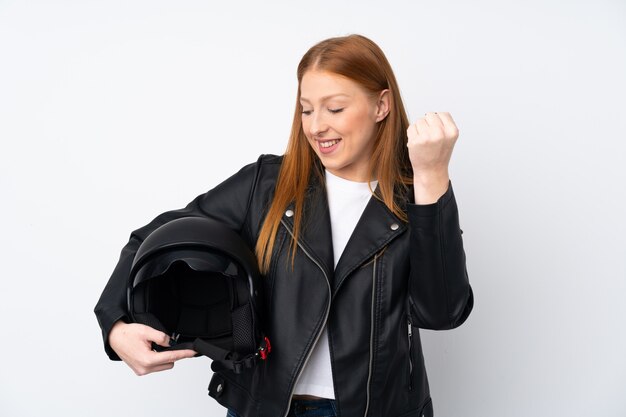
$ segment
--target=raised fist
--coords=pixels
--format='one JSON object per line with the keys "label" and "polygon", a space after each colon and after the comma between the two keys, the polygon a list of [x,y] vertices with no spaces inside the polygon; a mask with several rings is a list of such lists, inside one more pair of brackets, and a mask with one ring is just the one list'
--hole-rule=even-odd
{"label": "raised fist", "polygon": [[459,130],[448,112],[429,112],[408,127],[407,132],[408,139],[407,144],[409,155],[413,170],[416,204],[427,204],[433,202],[446,191],[449,182],[448,167],[453,149],[459,134]]}

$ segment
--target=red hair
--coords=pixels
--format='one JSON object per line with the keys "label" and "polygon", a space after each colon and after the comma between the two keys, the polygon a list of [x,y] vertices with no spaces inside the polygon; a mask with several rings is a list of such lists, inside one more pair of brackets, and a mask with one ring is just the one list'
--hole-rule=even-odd
{"label": "red hair", "polygon": [[371,178],[378,178],[378,189],[375,197],[380,199],[400,219],[407,222],[407,216],[394,196],[406,196],[407,187],[412,181],[412,170],[406,145],[406,131],[409,125],[408,118],[401,99],[398,86],[391,67],[382,50],[372,40],[360,35],[348,35],[324,40],[311,47],[302,58],[297,69],[298,88],[294,115],[290,136],[280,170],[273,199],[256,243],[256,251],[262,273],[268,272],[276,236],[283,213],[290,203],[294,202],[294,238],[291,243],[292,259],[296,249],[298,236],[301,230],[301,221],[306,190],[312,177],[316,175],[323,185],[323,168],[319,159],[308,143],[302,127],[300,96],[300,85],[304,74],[310,70],[322,70],[345,77],[355,82],[371,95],[375,95],[388,88],[390,97],[390,112],[378,125],[369,169]]}

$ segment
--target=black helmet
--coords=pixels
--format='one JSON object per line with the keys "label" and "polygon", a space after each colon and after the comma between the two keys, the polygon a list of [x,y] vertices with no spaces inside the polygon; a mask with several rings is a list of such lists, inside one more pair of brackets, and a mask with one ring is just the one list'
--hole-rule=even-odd
{"label": "black helmet", "polygon": [[229,369],[237,373],[254,365],[259,358],[265,360],[271,349],[269,341],[262,333],[261,312],[259,308],[260,292],[262,287],[255,257],[243,240],[238,234],[221,223],[205,217],[186,217],[170,221],[155,230],[139,245],[132,266],[128,286],[128,310],[133,321],[151,326],[170,335],[170,347],[166,348],[153,344],[154,350],[183,349],[192,349],[213,359],[212,370],[217,371]]}

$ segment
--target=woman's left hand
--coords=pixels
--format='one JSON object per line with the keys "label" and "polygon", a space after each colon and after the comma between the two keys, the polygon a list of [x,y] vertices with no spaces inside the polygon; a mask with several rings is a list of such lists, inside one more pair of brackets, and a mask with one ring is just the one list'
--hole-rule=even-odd
{"label": "woman's left hand", "polygon": [[407,132],[408,140],[407,145],[413,170],[415,197],[416,204],[429,204],[435,202],[447,189],[449,180],[448,167],[452,152],[459,135],[459,130],[448,112],[429,112],[408,127]]}

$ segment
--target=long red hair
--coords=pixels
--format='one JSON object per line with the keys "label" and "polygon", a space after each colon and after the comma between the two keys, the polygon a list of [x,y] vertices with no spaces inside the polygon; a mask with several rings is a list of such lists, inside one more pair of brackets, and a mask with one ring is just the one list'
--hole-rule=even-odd
{"label": "long red hair", "polygon": [[256,245],[256,253],[262,273],[268,273],[277,232],[284,212],[290,203],[294,202],[294,238],[291,242],[292,260],[295,253],[300,232],[304,201],[307,188],[311,179],[315,177],[323,184],[323,168],[319,159],[309,144],[302,128],[300,96],[300,84],[305,73],[310,70],[322,70],[346,77],[357,83],[366,91],[374,95],[387,88],[390,93],[390,110],[386,118],[379,122],[369,169],[371,178],[378,178],[378,188],[375,197],[380,199],[394,214],[404,221],[408,221],[406,214],[398,202],[406,195],[407,187],[412,181],[412,170],[406,145],[406,131],[409,125],[408,118],[401,99],[399,89],[392,69],[382,50],[372,40],[360,35],[348,35],[324,40],[311,47],[302,58],[297,69],[298,88],[294,115],[290,136],[280,169],[273,199],[260,232]]}

